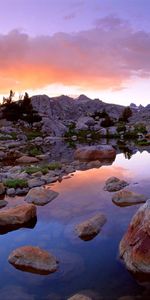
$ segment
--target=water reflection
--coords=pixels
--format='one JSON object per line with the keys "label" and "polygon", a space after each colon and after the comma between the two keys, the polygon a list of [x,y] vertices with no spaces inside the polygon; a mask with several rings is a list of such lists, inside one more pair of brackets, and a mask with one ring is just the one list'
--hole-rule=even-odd
{"label": "water reflection", "polygon": [[[150,155],[146,152],[141,153],[137,152],[128,161],[123,154],[118,154],[115,161],[111,166],[103,166],[97,169],[96,168],[85,171],[78,171],[70,178],[49,186],[60,193],[58,197],[50,203],[43,207],[38,207],[38,220],[36,226],[31,230],[23,228],[19,230],[10,232],[5,235],[0,236],[0,253],[1,275],[0,288],[5,299],[11,296],[10,286],[16,287],[16,299],[25,299],[27,293],[29,299],[41,300],[52,299],[53,295],[58,299],[64,300],[68,297],[80,291],[86,290],[90,290],[104,299],[115,300],[122,296],[130,295],[141,297],[138,299],[148,299],[150,295],[147,287],[143,287],[134,279],[121,262],[118,256],[118,245],[134,213],[138,209],[139,205],[127,207],[118,207],[112,203],[112,193],[104,191],[104,182],[111,176],[115,176],[130,182],[129,189],[149,196],[150,192],[149,183],[150,179],[150,175],[148,167],[150,164]],[[60,267],[57,273],[45,276],[39,276],[14,269],[7,261],[10,252],[16,248],[25,245],[29,245],[38,246],[48,250],[56,255],[60,262]],[[79,239],[75,232],[75,226],[81,222],[95,215],[97,212],[104,213],[107,218],[107,222],[98,236],[87,243]],[[9,197],[8,201],[10,206],[21,199],[13,200]],[[23,292],[23,296],[19,295]]]}

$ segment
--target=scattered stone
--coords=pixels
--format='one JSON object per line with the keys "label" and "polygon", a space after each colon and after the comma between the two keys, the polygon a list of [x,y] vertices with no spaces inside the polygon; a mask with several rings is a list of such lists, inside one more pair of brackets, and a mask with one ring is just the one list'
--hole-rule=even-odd
{"label": "scattered stone", "polygon": [[29,190],[28,186],[27,188],[18,188],[15,190],[15,194],[19,196],[23,196],[27,194]]}
{"label": "scattered stone", "polygon": [[92,161],[96,160],[111,159],[115,159],[116,153],[115,149],[112,146],[108,145],[100,145],[96,146],[88,146],[82,147],[80,148],[75,151],[75,159],[88,161],[92,160]]}
{"label": "scattered stone", "polygon": [[12,197],[15,196],[15,189],[13,188],[8,188],[6,192],[7,195]]}
{"label": "scattered stone", "polygon": [[28,184],[29,188],[39,187],[44,185],[45,183],[45,182],[37,178],[33,178],[33,179],[28,180]]}
{"label": "scattered stone", "polygon": [[12,265],[18,269],[29,272],[41,274],[46,275],[54,272],[57,271],[58,267],[58,262],[54,256],[50,253],[38,247],[26,246],[15,249],[10,255],[9,254],[8,260]]}
{"label": "scattered stone", "polygon": [[0,209],[4,207],[8,204],[8,202],[4,200],[0,200]]}
{"label": "scattered stone", "polygon": [[145,204],[140,207],[132,219],[130,224],[126,233],[121,241],[119,246],[120,256],[124,261],[128,270],[132,271],[134,273],[141,273],[145,274],[150,275],[150,200],[148,200]]}
{"label": "scattered stone", "polygon": [[134,205],[140,203],[145,203],[148,198],[148,197],[142,194],[140,194],[127,190],[124,190],[120,191],[114,194],[112,198],[113,203],[114,203],[119,206],[125,206]]}
{"label": "scattered stone", "polygon": [[37,159],[38,158],[27,156],[23,156],[17,159],[16,160],[17,163],[28,164],[32,163],[36,163],[40,161]]}
{"label": "scattered stone", "polygon": [[109,192],[113,192],[118,191],[122,189],[128,185],[129,185],[126,181],[122,180],[118,179],[120,178],[115,177],[111,177],[106,181],[105,185],[104,190]]}
{"label": "scattered stone", "polygon": [[0,183],[0,195],[4,194],[5,192],[5,187],[3,183]]}
{"label": "scattered stone", "polygon": [[25,201],[29,203],[33,203],[37,205],[44,205],[50,202],[58,196],[58,193],[52,190],[43,188],[41,187],[34,187],[36,188],[32,188],[28,193],[25,198]]}
{"label": "scattered stone", "polygon": [[8,226],[16,225],[20,225],[21,226],[27,223],[34,218],[36,218],[36,207],[32,204],[28,204],[24,205],[20,205],[16,207],[10,208],[6,210],[0,211],[0,228]]}
{"label": "scattered stone", "polygon": [[106,218],[105,215],[101,214],[97,214],[97,215],[77,225],[76,228],[77,233],[80,238],[86,241],[89,240],[93,239],[101,230],[103,226],[106,222]]}

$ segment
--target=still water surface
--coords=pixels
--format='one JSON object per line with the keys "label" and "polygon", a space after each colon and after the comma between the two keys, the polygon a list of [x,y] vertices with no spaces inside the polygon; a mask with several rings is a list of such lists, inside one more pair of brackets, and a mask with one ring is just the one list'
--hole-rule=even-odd
{"label": "still water surface", "polygon": [[[143,295],[141,299],[148,299],[148,296],[144,296],[145,288],[137,282],[127,270],[120,260],[118,254],[118,245],[133,215],[139,206],[119,207],[111,202],[112,194],[103,190],[105,180],[111,176],[115,176],[127,180],[130,184],[128,188],[133,191],[139,192],[149,196],[150,194],[150,154],[145,151],[142,153],[137,152],[129,161],[121,154],[117,155],[115,162],[110,166],[104,166],[98,169],[93,169],[86,171],[78,171],[70,178],[51,185],[53,189],[59,192],[59,196],[54,201],[43,207],[38,207],[38,221],[33,229],[20,229],[0,236],[0,299],[10,300],[64,300],[74,294],[84,290],[92,290],[98,297],[94,299],[117,299],[122,296],[130,295],[134,296]],[[59,259],[60,263],[59,271],[53,274],[43,276],[24,272],[17,270],[7,262],[7,258],[12,250],[23,245],[33,245],[38,246],[50,251]],[[98,236],[91,241],[85,242],[78,238],[74,230],[75,225],[97,213],[101,212],[105,214],[107,218],[107,222]],[[11,206],[23,201],[23,199],[8,199]]]}

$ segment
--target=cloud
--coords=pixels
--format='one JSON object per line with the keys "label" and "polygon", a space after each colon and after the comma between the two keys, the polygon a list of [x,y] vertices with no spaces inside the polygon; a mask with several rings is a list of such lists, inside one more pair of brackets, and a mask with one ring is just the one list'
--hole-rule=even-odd
{"label": "cloud", "polygon": [[55,84],[74,85],[86,89],[96,89],[94,90],[109,89],[116,90],[122,88],[125,83],[133,76],[144,77],[149,78],[150,74],[150,33],[142,31],[135,31],[124,21],[114,16],[110,16],[97,21],[95,26],[89,30],[73,33],[58,33],[52,36],[43,36],[31,37],[17,30],[12,31],[6,35],[0,35],[0,89],[2,94],[12,88],[18,91],[28,89],[32,89],[42,88],[51,84]]}

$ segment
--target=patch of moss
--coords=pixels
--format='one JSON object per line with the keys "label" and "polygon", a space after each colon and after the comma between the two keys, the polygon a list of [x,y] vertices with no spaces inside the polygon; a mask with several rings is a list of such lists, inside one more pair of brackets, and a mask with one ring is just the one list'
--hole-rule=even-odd
{"label": "patch of moss", "polygon": [[50,170],[61,169],[62,168],[62,164],[59,162],[53,162],[48,164],[48,169]]}
{"label": "patch of moss", "polygon": [[49,170],[48,167],[44,166],[35,166],[33,167],[28,167],[24,170],[27,174],[31,175],[36,173],[37,172],[42,172],[43,175],[47,174]]}
{"label": "patch of moss", "polygon": [[27,180],[23,179],[7,179],[4,183],[4,185],[8,188],[16,188],[14,189],[19,188],[23,188],[28,186]]}

